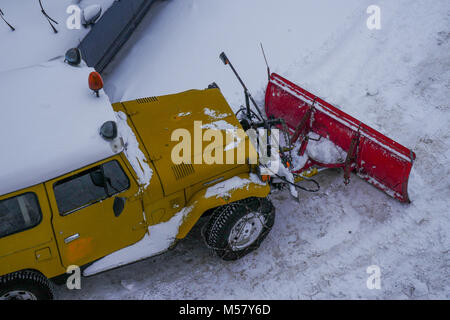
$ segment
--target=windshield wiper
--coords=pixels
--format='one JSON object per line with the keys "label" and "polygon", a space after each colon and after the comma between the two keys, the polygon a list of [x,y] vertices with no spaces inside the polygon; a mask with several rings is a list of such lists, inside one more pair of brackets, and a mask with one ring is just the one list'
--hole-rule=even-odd
{"label": "windshield wiper", "polygon": [[5,20],[3,11],[0,9],[0,16],[5,23],[10,27],[12,31],[15,31],[15,28]]}
{"label": "windshield wiper", "polygon": [[41,9],[42,14],[47,18],[47,20],[52,28],[54,32],[54,33],[58,33],[58,30],[53,26],[52,22],[56,24],[58,24],[58,22],[51,18],[46,12],[43,7],[41,0],[39,0],[39,2]]}

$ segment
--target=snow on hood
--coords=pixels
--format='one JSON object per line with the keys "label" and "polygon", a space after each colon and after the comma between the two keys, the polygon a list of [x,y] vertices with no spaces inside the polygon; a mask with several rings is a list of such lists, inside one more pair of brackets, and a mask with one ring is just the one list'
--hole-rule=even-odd
{"label": "snow on hood", "polygon": [[223,113],[221,114],[216,111],[218,110],[213,110],[209,108],[204,108],[204,113],[210,117],[211,118],[217,120],[223,119],[229,116],[231,115],[227,113]]}
{"label": "snow on hood", "polygon": [[217,198],[230,197],[232,191],[239,189],[247,188],[247,191],[250,183],[253,183],[261,185],[267,185],[262,182],[256,174],[250,173],[250,179],[245,178],[241,178],[237,176],[235,176],[225,181],[216,184],[208,188],[205,194],[205,198],[215,197]]}
{"label": "snow on hood", "polygon": [[[238,147],[242,140],[239,136],[237,132],[238,128],[235,126],[224,120],[218,120],[201,126],[202,129],[208,129],[221,131],[225,131],[231,135],[232,142],[231,142],[224,147],[224,152]],[[205,113],[209,116],[214,119],[221,119],[225,117],[229,116],[229,114],[219,114],[211,109],[205,108]]]}
{"label": "snow on hood", "polygon": [[219,120],[206,124],[202,125],[201,129],[225,130],[237,130],[237,127],[224,120]]}

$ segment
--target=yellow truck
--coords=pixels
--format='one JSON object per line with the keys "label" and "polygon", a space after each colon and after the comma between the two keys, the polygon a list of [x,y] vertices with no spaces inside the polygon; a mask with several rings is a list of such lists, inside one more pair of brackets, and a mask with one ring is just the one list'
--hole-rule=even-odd
{"label": "yellow truck", "polygon": [[[92,69],[85,67],[73,67],[57,60],[38,66],[2,73],[0,77],[0,94],[2,100],[0,126],[0,299],[52,299],[53,295],[51,280],[65,274],[69,267],[78,266],[88,276],[164,252],[186,236],[202,215],[207,214],[211,217],[202,230],[206,244],[225,260],[235,260],[257,248],[274,224],[275,209],[267,197],[271,188],[261,178],[248,156],[242,161],[225,161],[217,163],[198,158],[207,148],[214,157],[223,152],[223,159],[232,155],[238,160],[238,149],[243,143],[250,152],[252,147],[247,136],[224,139],[222,143],[192,144],[192,153],[185,149],[180,157],[191,161],[173,161],[182,134],[195,135],[211,128],[232,136],[232,129],[240,129],[241,125],[217,87],[111,104],[102,90],[97,98],[85,84]],[[177,136],[176,129],[183,129]]]}

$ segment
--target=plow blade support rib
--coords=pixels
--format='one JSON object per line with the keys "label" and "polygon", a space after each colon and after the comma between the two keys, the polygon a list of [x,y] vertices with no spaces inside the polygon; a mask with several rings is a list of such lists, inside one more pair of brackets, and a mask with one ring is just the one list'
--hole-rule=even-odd
{"label": "plow blade support rib", "polygon": [[[351,151],[355,155],[350,163],[337,165],[342,167],[347,166],[360,177],[388,194],[402,202],[410,202],[407,190],[409,176],[415,156],[414,152],[354,118],[311,93],[278,75],[273,73],[270,78],[266,92],[265,105],[266,117],[283,118],[292,134],[299,132],[299,125],[307,112],[312,108],[312,113],[302,132],[307,134],[313,132],[327,139],[347,152]],[[356,150],[349,150],[355,138],[357,141]],[[335,163],[328,167],[336,167]]]}

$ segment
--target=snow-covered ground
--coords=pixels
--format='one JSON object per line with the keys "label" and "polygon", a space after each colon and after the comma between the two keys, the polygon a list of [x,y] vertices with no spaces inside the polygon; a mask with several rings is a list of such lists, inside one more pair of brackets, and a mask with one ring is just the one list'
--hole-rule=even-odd
{"label": "snow-covered ground", "polygon": [[[287,190],[274,192],[271,197],[277,209],[276,225],[257,251],[236,262],[223,262],[204,246],[199,232],[204,218],[177,247],[168,253],[82,280],[82,289],[71,291],[64,286],[56,288],[57,298],[64,299],[387,299],[450,299],[450,128],[450,4],[448,0],[354,0],[336,1],[282,0],[171,0],[156,4],[106,73],[105,88],[111,100],[116,101],[173,93],[194,88],[204,88],[215,80],[234,109],[243,103],[243,93],[231,71],[218,60],[219,52],[225,51],[258,101],[263,102],[267,75],[259,44],[263,43],[272,70],[307,89],[416,152],[417,156],[409,182],[410,205],[401,204],[354,176],[350,185],[344,186],[342,173],[335,171],[323,172],[318,178],[322,188],[315,194],[300,192],[298,200],[292,198]],[[40,62],[21,52],[22,59],[4,51],[2,45],[0,71]],[[381,30],[369,30],[366,25],[368,6],[374,4],[381,8]],[[375,264],[381,268],[381,289],[367,289],[366,282],[369,276],[366,268]],[[48,50],[41,56],[47,59],[59,54]],[[4,39],[4,26],[0,20],[0,39]],[[8,16],[14,6],[9,3]]]}

